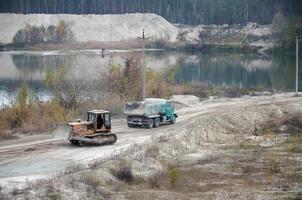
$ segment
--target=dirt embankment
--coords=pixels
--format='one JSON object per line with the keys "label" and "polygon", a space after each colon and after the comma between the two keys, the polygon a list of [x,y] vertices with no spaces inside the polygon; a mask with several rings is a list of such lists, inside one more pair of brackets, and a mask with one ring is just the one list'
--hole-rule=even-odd
{"label": "dirt embankment", "polygon": [[[144,34],[147,39],[147,47],[154,48],[179,48],[184,49],[191,46],[200,50],[202,46],[213,46],[218,47],[223,46],[225,51],[234,48],[245,47],[250,46],[256,48],[271,48],[274,44],[272,37],[272,25],[261,25],[251,22],[246,25],[204,25],[192,26],[173,24],[162,17],[158,15],[148,13],[144,14],[140,13],[132,14],[100,15],[80,15],[60,14],[56,15],[44,14],[18,14],[2,13],[0,16],[0,26],[6,29],[1,30],[0,41],[0,50],[4,51],[19,48],[19,49],[30,50],[87,49],[102,49],[100,48],[110,49],[119,48],[117,49],[142,48],[142,42],[137,38],[142,37],[144,27]],[[67,35],[58,41],[52,38],[58,38],[55,32],[58,28],[55,28],[62,22],[64,22],[64,29]],[[33,41],[27,41],[26,38],[32,38],[37,39]],[[39,34],[39,40],[35,34]],[[28,34],[25,39],[24,34]]]}
{"label": "dirt embankment", "polygon": [[[119,134],[120,138],[131,136],[136,143],[112,157],[95,160],[89,164],[70,167],[63,173],[50,179],[27,183],[24,187],[1,193],[3,199],[10,198],[22,199],[26,198],[39,199],[45,198],[52,199],[125,199],[152,199],[280,199],[301,199],[301,159],[302,101],[300,96],[295,98],[288,96],[282,96],[260,97],[231,100],[219,100],[192,105],[181,110],[182,117],[177,126],[165,127],[152,130],[152,135],[148,131],[141,133],[151,136],[140,145],[134,134]],[[132,129],[138,138],[141,134],[139,129]],[[100,151],[105,149],[99,146]]]}
{"label": "dirt embankment", "polygon": [[212,43],[220,44],[220,45],[241,43],[245,43],[247,44],[251,42],[262,41],[263,44],[265,41],[271,39],[272,35],[272,25],[260,25],[256,23],[249,22],[245,25],[236,24],[232,25],[225,24],[223,25],[201,25],[197,26],[177,25],[180,31],[180,35],[182,35],[184,40],[191,42]]}

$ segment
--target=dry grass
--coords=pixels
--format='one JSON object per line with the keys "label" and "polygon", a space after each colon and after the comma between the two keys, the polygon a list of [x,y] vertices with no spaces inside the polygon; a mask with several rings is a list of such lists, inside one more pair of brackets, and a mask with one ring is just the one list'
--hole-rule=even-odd
{"label": "dry grass", "polygon": [[132,172],[131,165],[129,161],[124,159],[121,159],[117,161],[116,166],[110,169],[112,175],[116,177],[118,180],[123,181],[129,183],[133,183],[134,181],[134,177]]}
{"label": "dry grass", "polygon": [[159,154],[159,146],[155,144],[153,145],[148,146],[148,147],[145,152],[145,156],[146,158],[149,157],[153,158],[157,158]]}
{"label": "dry grass", "polygon": [[96,194],[100,194],[99,188],[102,184],[102,182],[96,175],[93,171],[91,171],[87,173],[83,173],[81,176],[81,181],[87,185],[87,186],[91,188],[92,191]]}
{"label": "dry grass", "polygon": [[150,177],[148,181],[149,185],[152,189],[157,189],[161,187],[164,181],[165,174],[163,173],[156,172],[153,174],[154,175]]}
{"label": "dry grass", "polygon": [[45,194],[43,194],[44,197],[43,198],[51,200],[61,200],[63,198],[61,192],[63,192],[58,189],[57,188],[56,186],[52,185],[48,185],[45,190]]}
{"label": "dry grass", "polygon": [[30,91],[26,85],[22,85],[19,89],[15,99],[12,102],[11,106],[0,109],[0,139],[6,139],[13,138],[13,132],[32,133],[37,133],[46,132],[50,131],[54,129],[57,122],[64,122],[68,120],[74,114],[67,110],[62,107],[56,99],[52,100],[48,102],[44,103],[37,101],[32,97],[30,97]]}
{"label": "dry grass", "polygon": [[0,139],[7,139],[14,138],[14,132],[31,133],[37,133],[48,132],[54,129],[57,122],[63,122],[67,121],[70,117],[70,113],[65,110],[55,101],[44,103],[34,103],[27,104],[23,107],[16,105],[11,106],[13,107],[7,107],[0,110]]}

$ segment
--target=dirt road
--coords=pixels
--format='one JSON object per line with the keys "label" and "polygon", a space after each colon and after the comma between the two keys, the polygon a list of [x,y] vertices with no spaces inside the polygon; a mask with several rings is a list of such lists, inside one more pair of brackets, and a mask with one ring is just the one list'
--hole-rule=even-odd
{"label": "dirt road", "polygon": [[200,117],[227,112],[234,109],[246,109],[250,107],[261,106],[268,104],[271,105],[293,105],[293,109],[300,109],[302,112],[302,97],[293,97],[293,94],[278,94],[271,96],[253,97],[249,97],[230,99],[216,99],[204,101],[193,105],[188,105],[177,110],[179,117],[175,125],[167,125],[154,129],[128,128],[125,119],[113,119],[113,132],[117,134],[118,140],[114,145],[104,146],[91,146],[79,147],[71,146],[66,139],[68,132],[68,127],[62,125],[57,128],[51,136],[32,136],[4,143],[0,143],[0,185],[7,186],[14,186],[22,184],[29,180],[50,176],[58,173],[64,170],[68,167],[79,164],[89,164],[90,162],[112,156],[126,150],[134,144],[139,144],[151,139],[152,136],[157,136],[174,132],[181,128],[186,126],[191,121]]}

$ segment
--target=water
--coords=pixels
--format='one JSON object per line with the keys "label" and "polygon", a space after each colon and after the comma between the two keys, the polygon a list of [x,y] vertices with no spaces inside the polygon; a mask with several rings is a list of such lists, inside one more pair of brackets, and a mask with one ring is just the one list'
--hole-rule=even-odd
{"label": "water", "polygon": [[[146,66],[155,69],[160,69],[166,67],[176,69],[175,79],[178,84],[200,82],[223,86],[237,86],[243,88],[252,88],[259,87],[267,90],[288,91],[294,91],[295,83],[295,57],[283,56],[261,56],[233,53],[206,54],[164,51],[148,51],[146,54]],[[0,105],[9,104],[18,88],[24,82],[36,93],[40,100],[44,101],[52,97],[50,93],[45,87],[44,82],[45,74],[48,69],[57,70],[64,66],[67,70],[67,76],[75,81],[81,81],[98,83],[101,71],[107,67],[108,63],[112,63],[124,65],[125,60],[130,57],[142,57],[142,51],[107,51],[103,56],[100,50],[84,50],[82,51],[58,51],[36,52],[24,51],[4,52],[0,52]],[[302,74],[299,83],[302,84]]]}

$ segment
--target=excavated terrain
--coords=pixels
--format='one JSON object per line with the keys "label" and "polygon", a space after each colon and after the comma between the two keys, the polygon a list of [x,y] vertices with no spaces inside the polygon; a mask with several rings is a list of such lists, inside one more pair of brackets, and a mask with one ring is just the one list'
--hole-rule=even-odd
{"label": "excavated terrain", "polygon": [[67,130],[63,128],[56,130],[52,137],[33,141],[17,141],[0,146],[0,181],[1,185],[0,198],[5,199],[298,199],[302,198],[302,179],[301,175],[302,157],[301,140],[302,126],[302,97],[295,97],[291,94],[277,94],[272,96],[254,97],[246,97],[235,99],[217,99],[183,105],[176,111],[180,117],[175,125],[169,125],[147,130],[138,128],[132,129],[127,128],[124,119],[113,120],[113,130],[118,136],[117,144],[107,146],[98,146],[72,147],[64,139]]}

